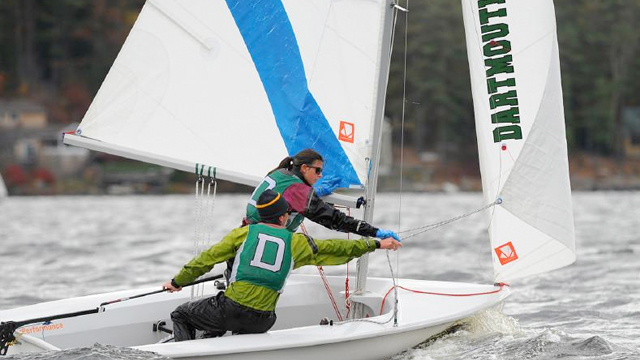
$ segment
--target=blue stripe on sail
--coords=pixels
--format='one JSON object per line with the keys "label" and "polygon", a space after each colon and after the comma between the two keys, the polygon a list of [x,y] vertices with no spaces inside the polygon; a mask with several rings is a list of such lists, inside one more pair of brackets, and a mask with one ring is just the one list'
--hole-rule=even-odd
{"label": "blue stripe on sail", "polygon": [[298,45],[293,29],[281,0],[226,0],[228,6],[254,62],[269,100],[280,132],[289,154],[293,155],[306,148],[312,148],[320,153],[325,159],[324,174],[340,176],[342,180],[341,186],[346,187],[351,184],[362,185],[354,168],[324,115],[309,89]]}

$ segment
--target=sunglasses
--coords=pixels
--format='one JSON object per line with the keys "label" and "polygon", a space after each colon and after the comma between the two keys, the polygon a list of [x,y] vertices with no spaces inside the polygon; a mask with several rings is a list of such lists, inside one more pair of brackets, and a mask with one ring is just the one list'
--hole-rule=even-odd
{"label": "sunglasses", "polygon": [[322,174],[323,170],[323,168],[322,167],[318,167],[309,165],[306,165],[310,168],[311,168],[315,169],[315,173],[318,175]]}

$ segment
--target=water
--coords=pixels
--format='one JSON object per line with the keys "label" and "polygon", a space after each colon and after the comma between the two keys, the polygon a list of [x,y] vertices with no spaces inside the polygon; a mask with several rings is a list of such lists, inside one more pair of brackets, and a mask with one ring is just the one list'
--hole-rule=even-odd
{"label": "water", "polygon": [[[640,359],[640,193],[633,192],[574,193],[574,207],[578,261],[570,267],[511,283],[513,292],[501,312],[484,312],[450,333],[424,343],[397,356],[393,360],[426,359]],[[56,299],[117,290],[158,285],[170,278],[193,254],[195,203],[193,196],[137,196],[133,197],[47,197],[9,198],[0,202],[0,270],[3,285],[0,297],[0,310]],[[490,250],[482,214],[474,216],[407,240],[402,251],[391,258],[399,277],[491,283]],[[413,228],[473,210],[483,205],[481,194],[405,194],[402,200],[401,229]],[[57,354],[27,355],[19,359],[158,359],[156,355],[97,344],[93,347],[66,351]],[[212,237],[219,238],[239,223],[247,195],[218,195],[214,205]],[[377,198],[375,225],[398,229],[399,195],[383,194]],[[389,276],[389,268],[383,252],[371,256],[371,275]],[[336,233],[308,224],[309,231],[317,238],[330,237]],[[328,273],[342,274],[345,267],[326,269]]]}
{"label": "water", "polygon": [[114,360],[165,360],[170,359],[157,354],[128,348],[117,347],[106,345],[96,344],[90,347],[85,347],[60,351],[51,351],[35,354],[22,354],[11,356],[7,356],[7,359],[15,360],[19,359],[24,360]]}

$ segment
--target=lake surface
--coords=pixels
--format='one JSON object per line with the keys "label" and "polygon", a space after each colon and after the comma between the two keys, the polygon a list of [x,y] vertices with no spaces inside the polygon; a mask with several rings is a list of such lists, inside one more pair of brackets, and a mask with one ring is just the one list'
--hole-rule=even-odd
{"label": "lake surface", "polygon": [[[172,277],[193,254],[195,237],[210,234],[211,239],[218,239],[240,223],[247,195],[221,194],[212,203],[196,202],[193,196],[11,197],[0,201],[0,273],[3,277],[0,310],[51,300],[125,289],[158,285]],[[640,359],[640,192],[592,192],[573,195],[578,261],[567,268],[512,282],[512,293],[501,312],[488,312],[481,314],[451,333],[428,341],[393,358],[393,360],[428,359]],[[391,256],[395,272],[402,278],[492,283],[492,271],[485,217],[480,213],[470,217],[406,240],[402,250]],[[400,194],[382,194],[377,198],[374,224],[383,228],[406,229],[433,223],[477,209],[483,205],[482,194],[470,193],[438,194],[405,194],[400,202]],[[158,359],[154,355],[98,344],[93,347],[66,351],[45,357],[29,354],[20,359]],[[370,257],[370,275],[389,277],[388,260],[382,251]],[[316,238],[336,237],[335,233],[307,222],[308,231]],[[200,208],[200,216],[212,214],[211,224],[194,225]],[[345,266],[324,269],[330,274],[344,274]]]}

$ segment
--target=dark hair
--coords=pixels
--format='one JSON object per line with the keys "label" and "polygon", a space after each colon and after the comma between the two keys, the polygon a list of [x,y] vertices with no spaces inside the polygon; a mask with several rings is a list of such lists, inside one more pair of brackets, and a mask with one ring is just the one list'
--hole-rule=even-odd
{"label": "dark hair", "polygon": [[319,153],[312,149],[308,148],[300,151],[295,156],[291,157],[289,156],[283,159],[278,166],[269,173],[271,173],[277,170],[281,169],[285,169],[296,172],[293,169],[299,169],[301,165],[305,164],[310,166],[316,161],[323,161],[322,157]]}

